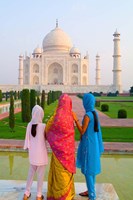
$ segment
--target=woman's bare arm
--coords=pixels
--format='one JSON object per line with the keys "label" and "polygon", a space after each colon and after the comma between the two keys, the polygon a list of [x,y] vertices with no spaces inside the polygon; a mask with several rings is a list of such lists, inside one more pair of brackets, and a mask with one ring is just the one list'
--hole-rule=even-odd
{"label": "woman's bare arm", "polygon": [[78,129],[82,136],[84,134],[88,126],[90,120],[88,116],[86,114],[83,120],[83,125],[81,126],[77,117],[76,113],[73,112],[73,117],[75,122]]}

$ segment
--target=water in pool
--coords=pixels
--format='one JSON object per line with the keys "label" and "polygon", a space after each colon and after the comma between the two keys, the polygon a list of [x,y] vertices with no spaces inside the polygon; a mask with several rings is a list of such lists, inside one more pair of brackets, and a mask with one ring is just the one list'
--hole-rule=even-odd
{"label": "water in pool", "polygon": [[[127,200],[125,199],[132,200],[133,198],[133,155],[120,155],[122,154],[116,155],[112,155],[108,154],[110,155],[103,155],[101,159],[102,163],[102,172],[101,174],[97,176],[97,182],[100,183],[112,183],[120,199],[121,200]],[[3,180],[26,180],[29,166],[29,164],[27,152],[0,152],[0,179]],[[79,169],[77,169],[77,172],[75,176],[75,182],[85,182],[84,176],[81,173]],[[45,181],[47,181],[48,175],[49,165],[48,165],[46,169],[45,176]],[[50,164],[50,157],[51,155],[49,153],[49,162]],[[36,181],[36,176],[35,179]]]}

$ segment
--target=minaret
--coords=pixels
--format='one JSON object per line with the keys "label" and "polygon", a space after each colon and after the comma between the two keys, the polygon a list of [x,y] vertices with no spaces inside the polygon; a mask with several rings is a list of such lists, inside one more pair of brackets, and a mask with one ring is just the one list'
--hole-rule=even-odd
{"label": "minaret", "polygon": [[113,42],[114,40],[114,48],[113,63],[113,84],[115,92],[118,91],[121,93],[122,91],[121,75],[121,68],[120,57],[121,59],[120,50],[120,35],[117,31],[116,29],[116,31],[113,35],[114,37]]}
{"label": "minaret", "polygon": [[56,19],[56,28],[58,28],[58,19]]}
{"label": "minaret", "polygon": [[23,85],[23,55],[20,55],[19,58],[19,72],[18,83],[19,85]]}
{"label": "minaret", "polygon": [[100,70],[101,72],[100,67],[100,57],[97,53],[96,58],[96,85],[100,85],[101,79],[101,75]]}

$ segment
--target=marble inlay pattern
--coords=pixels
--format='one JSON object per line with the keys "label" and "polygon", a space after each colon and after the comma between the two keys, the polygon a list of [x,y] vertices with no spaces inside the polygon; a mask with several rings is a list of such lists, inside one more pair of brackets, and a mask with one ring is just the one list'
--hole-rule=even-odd
{"label": "marble inlay pattern", "polygon": [[[0,182],[0,200],[22,200],[25,188],[25,186],[26,182],[24,181],[2,180]],[[97,199],[95,200],[119,200],[118,196],[112,184],[108,183],[98,183],[97,185],[96,183]],[[86,200],[89,198],[85,197],[82,197],[78,195],[81,192],[86,190],[86,184],[84,183],[75,183],[76,196],[75,196],[74,200]],[[36,185],[38,184],[34,180],[31,191],[31,198],[30,196],[29,200],[35,200],[36,198]],[[47,182],[44,182],[43,189],[43,194],[45,198],[43,199],[47,199],[46,198]]]}

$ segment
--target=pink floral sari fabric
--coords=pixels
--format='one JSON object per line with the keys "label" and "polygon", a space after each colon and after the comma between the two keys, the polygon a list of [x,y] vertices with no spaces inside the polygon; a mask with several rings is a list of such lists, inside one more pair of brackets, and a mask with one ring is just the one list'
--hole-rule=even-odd
{"label": "pink floral sari fabric", "polygon": [[53,152],[62,165],[70,172],[73,173],[75,173],[76,169],[75,164],[75,149],[74,130],[74,123],[72,113],[72,103],[71,98],[66,94],[62,94],[59,100],[58,106],[54,114],[47,124],[46,130],[47,132],[47,139],[51,147]]}

